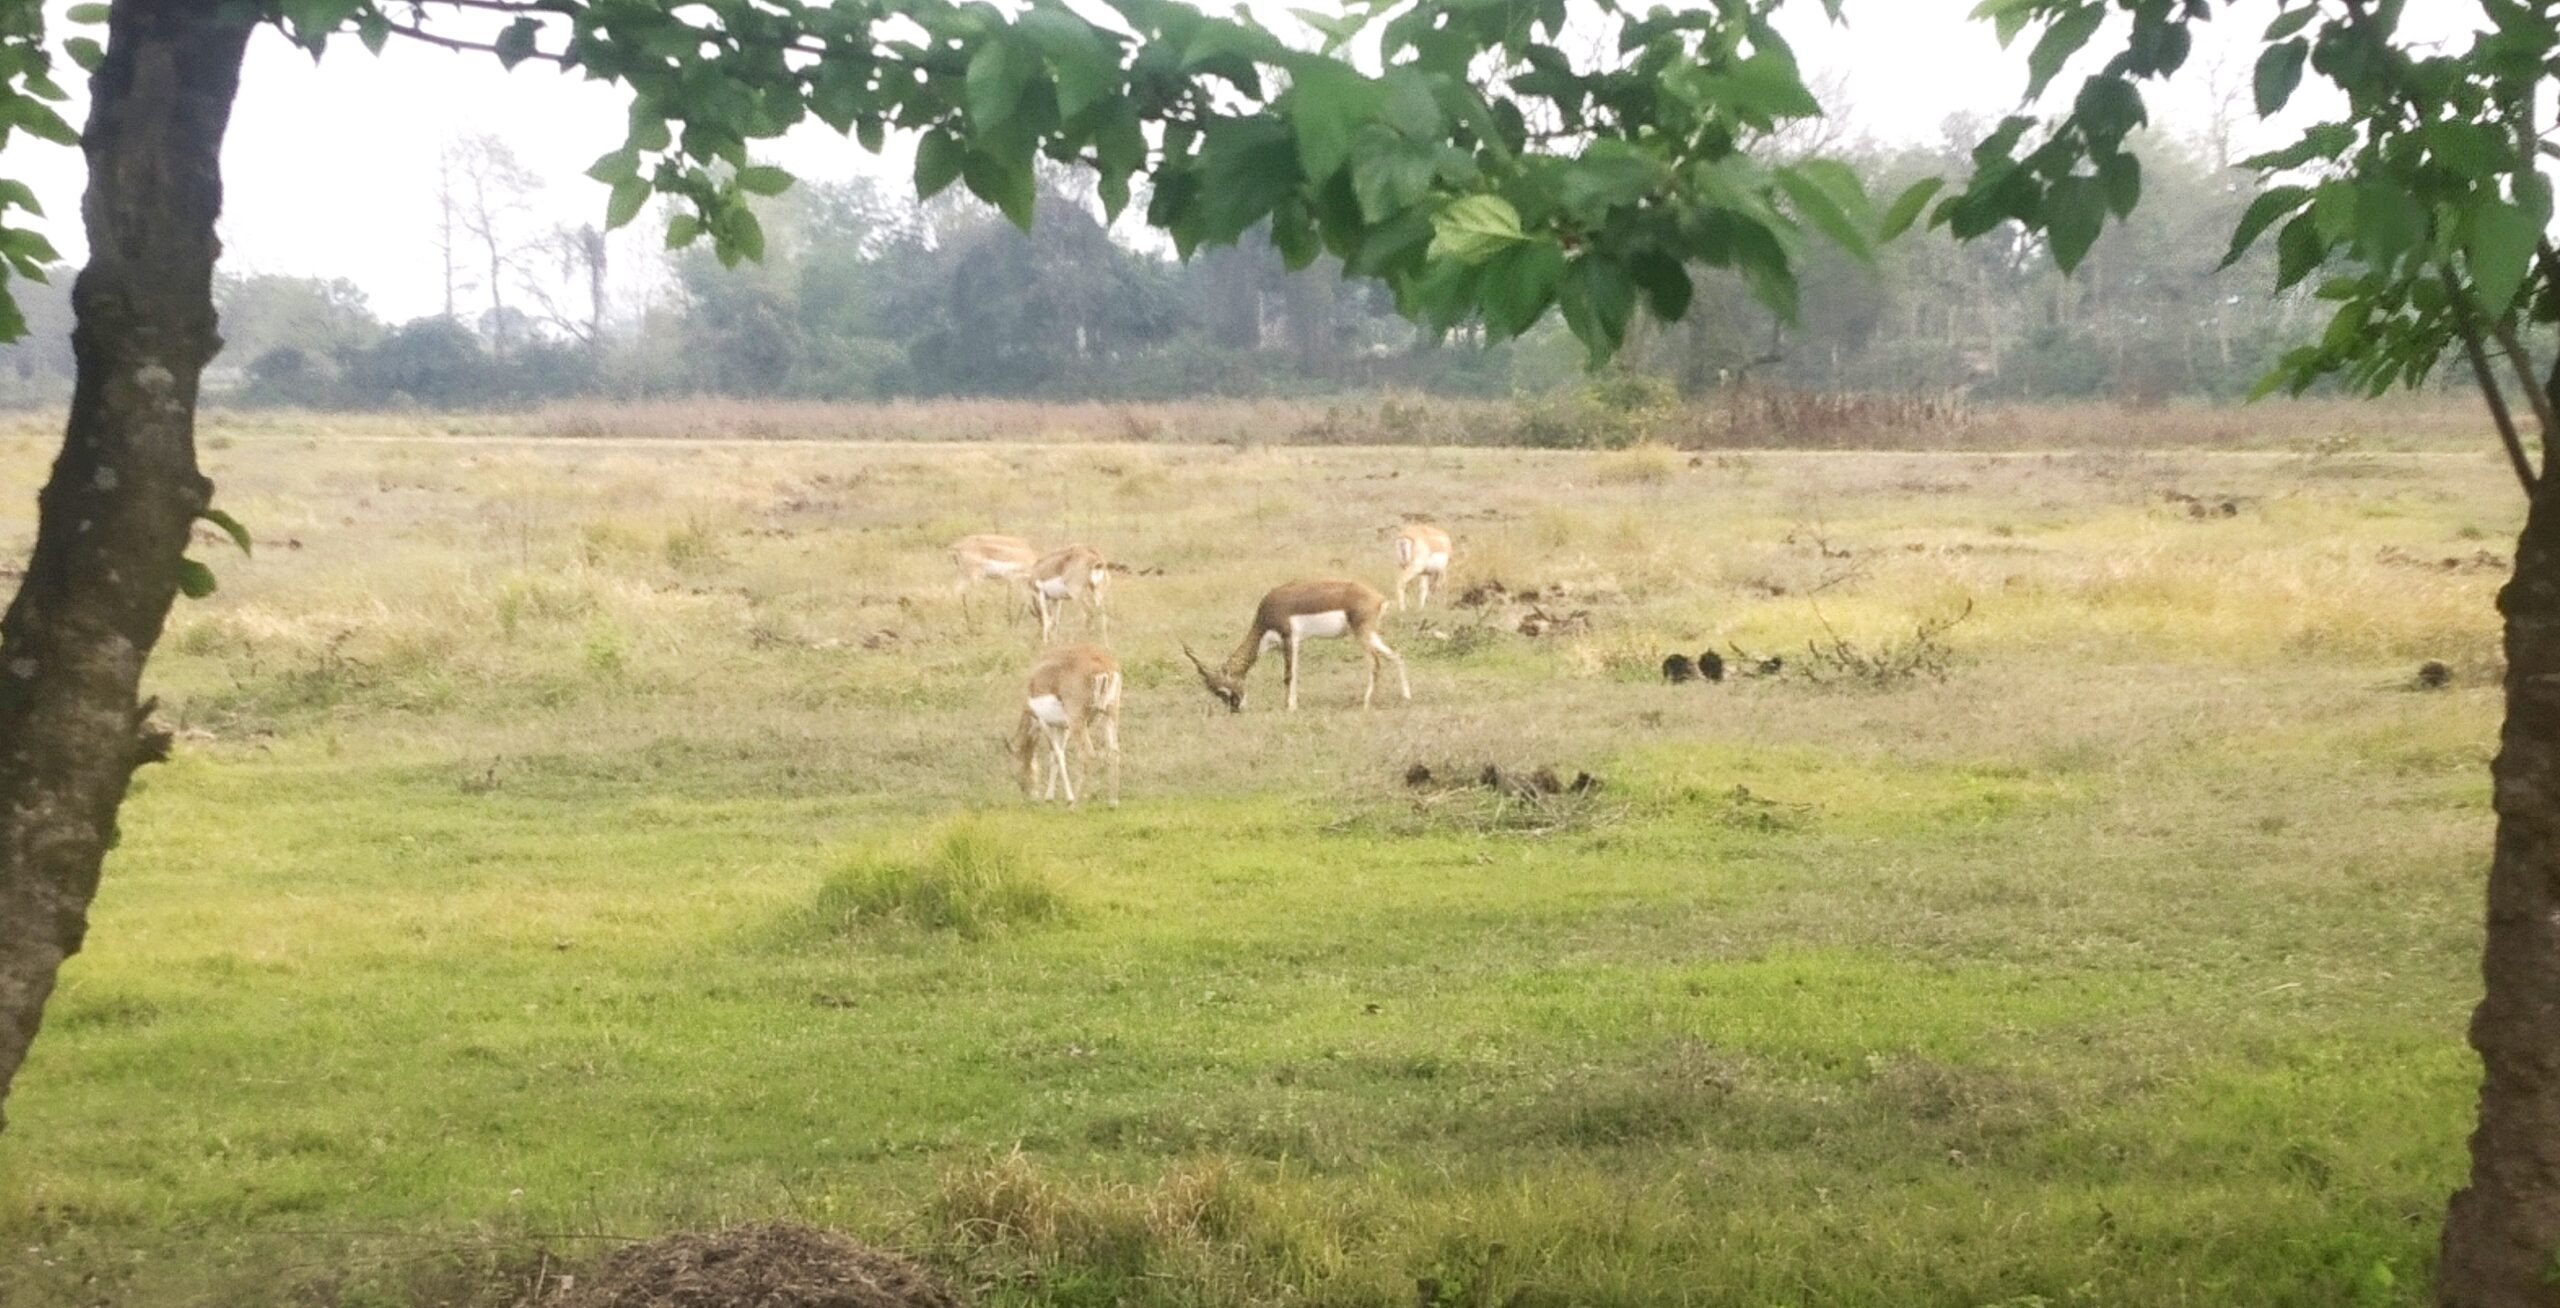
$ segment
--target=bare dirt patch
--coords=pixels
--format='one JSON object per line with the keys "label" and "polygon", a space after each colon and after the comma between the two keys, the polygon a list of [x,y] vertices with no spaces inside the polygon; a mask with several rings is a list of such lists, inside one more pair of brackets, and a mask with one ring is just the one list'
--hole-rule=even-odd
{"label": "bare dirt patch", "polygon": [[967,1301],[918,1265],[838,1234],[785,1223],[769,1223],[710,1233],[679,1232],[621,1249],[605,1258],[591,1279],[579,1278],[542,1308],[819,1308],[963,1308]]}

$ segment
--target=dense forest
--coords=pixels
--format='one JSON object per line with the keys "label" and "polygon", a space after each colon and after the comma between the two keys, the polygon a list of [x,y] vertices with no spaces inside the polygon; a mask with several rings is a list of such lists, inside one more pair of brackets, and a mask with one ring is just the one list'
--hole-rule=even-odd
{"label": "dense forest", "polygon": [[[1256,239],[1180,261],[1109,231],[1081,178],[1064,170],[1044,176],[1037,220],[1027,234],[955,192],[919,205],[899,186],[807,182],[767,203],[765,260],[726,269],[701,247],[657,256],[655,267],[611,268],[598,231],[541,224],[528,200],[543,187],[494,137],[457,140],[442,159],[434,256],[443,262],[446,310],[402,324],[382,322],[348,280],[258,274],[225,278],[217,293],[228,348],[207,387],[236,404],[334,408],[515,406],[577,395],[633,399],[701,394],[841,400],[962,395],[1092,399],[1321,394],[1394,388],[1477,395],[1539,394],[1579,376],[1581,352],[1552,320],[1521,341],[1487,345],[1476,330],[1426,334],[1397,316],[1383,286],[1344,279],[1329,259],[1294,273]],[[1779,324],[1732,277],[1699,270],[1700,305],[1682,325],[1641,335],[1620,365],[1691,396],[1741,381],[1830,392],[1965,395],[1975,399],[2229,397],[2245,391],[2315,312],[2307,289],[2271,299],[2260,258],[2221,270],[2222,240],[2255,192],[2218,143],[2153,137],[2144,146],[2145,204],[2066,279],[2036,240],[1987,238],[1964,244],[1924,231],[1892,245],[1874,267],[1827,249],[1809,258],[1798,322]],[[53,401],[69,389],[67,277],[28,296],[32,336],[6,351],[0,400]],[[1823,152],[1856,160],[1878,193],[1931,171],[1962,173],[1959,151],[1854,149],[1824,141]],[[1970,125],[1949,123],[1950,142],[1979,135]]]}

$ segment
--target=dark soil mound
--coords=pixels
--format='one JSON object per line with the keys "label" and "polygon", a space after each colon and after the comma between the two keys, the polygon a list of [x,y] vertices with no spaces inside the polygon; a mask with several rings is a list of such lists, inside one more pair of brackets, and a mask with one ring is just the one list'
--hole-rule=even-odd
{"label": "dark soil mound", "polygon": [[837,1234],[776,1222],[713,1233],[676,1233],[620,1250],[606,1257],[590,1279],[582,1277],[556,1301],[563,1308],[963,1308],[966,1301],[924,1270],[903,1259]]}

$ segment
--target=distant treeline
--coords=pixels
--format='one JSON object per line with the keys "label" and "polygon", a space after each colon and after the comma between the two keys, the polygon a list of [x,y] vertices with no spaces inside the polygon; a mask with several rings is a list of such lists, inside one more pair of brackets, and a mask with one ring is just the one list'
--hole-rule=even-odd
{"label": "distant treeline", "polygon": [[[540,186],[493,139],[475,138],[447,152],[440,227],[449,312],[396,325],[381,322],[351,281],[266,275],[226,278],[217,291],[228,349],[207,383],[236,403],[332,409],[509,407],[574,397],[632,400],[697,395],[835,400],[953,396],[1139,400],[1218,396],[1307,396],[1396,389],[1467,395],[1543,394],[1579,378],[1579,351],[1555,323],[1519,341],[1487,346],[1473,330],[1427,335],[1397,316],[1382,286],[1343,279],[1330,259],[1293,273],[1259,240],[1182,261],[1117,239],[1074,174],[1051,174],[1030,233],[949,195],[924,204],[867,182],[800,184],[768,207],[766,260],[729,270],[698,249],[663,255],[664,267],[611,271],[593,229],[537,229],[522,199]],[[2111,227],[2077,277],[2062,278],[2036,241],[1991,237],[1962,245],[1928,232],[1895,243],[1874,268],[1819,247],[1809,259],[1799,322],[1780,325],[1732,277],[1696,269],[1700,295],[1684,324],[1641,331],[1623,366],[1691,397],[1741,382],[1824,392],[1969,395],[1972,399],[2229,397],[2242,392],[2316,319],[2308,292],[2270,297],[2271,271],[2256,257],[2223,271],[2221,242],[2256,192],[2211,146],[2154,138],[2143,150],[2145,200],[2130,226]],[[30,298],[31,339],[5,351],[0,397],[47,400],[68,388],[66,277]],[[1860,162],[1878,194],[1929,171],[1962,171],[1952,151],[1872,151]]]}

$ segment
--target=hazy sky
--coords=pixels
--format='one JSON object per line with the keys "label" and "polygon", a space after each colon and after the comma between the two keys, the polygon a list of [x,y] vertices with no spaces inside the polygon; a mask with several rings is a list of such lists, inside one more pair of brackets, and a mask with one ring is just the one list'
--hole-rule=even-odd
{"label": "hazy sky", "polygon": [[[254,40],[226,151],[225,265],[235,270],[349,276],[368,289],[377,312],[394,321],[438,310],[442,280],[432,240],[435,161],[444,142],[456,134],[487,132],[503,136],[528,166],[552,180],[542,208],[559,222],[601,221],[605,190],[579,175],[598,155],[619,145],[623,102],[616,91],[531,62],[507,74],[487,58],[427,49],[397,39],[377,58],[349,40],[318,65],[270,29]],[[2013,105],[2022,84],[2018,55],[2001,52],[1986,25],[1963,20],[1976,0],[1848,0],[1848,27],[1832,28],[1806,3],[1787,28],[1812,74],[1837,78],[1858,131],[1885,140],[1931,141],[1955,111],[1997,113]],[[78,256],[77,205],[82,178],[77,151],[17,139],[8,153],[8,172],[34,183],[50,216],[45,229],[67,256]],[[772,146],[766,152],[807,177],[842,177],[864,172],[904,175],[908,162],[898,142],[883,160],[815,125]],[[2241,5],[2248,21],[2223,24],[2238,53],[2209,40],[2190,66],[2200,74],[2223,60],[2226,83],[2245,87],[2260,6]],[[618,235],[615,263],[634,269],[657,243],[654,218]],[[2197,79],[2155,112],[2175,122],[2201,123],[2208,100]],[[2419,1],[2442,21],[2472,7],[2452,0]]]}

